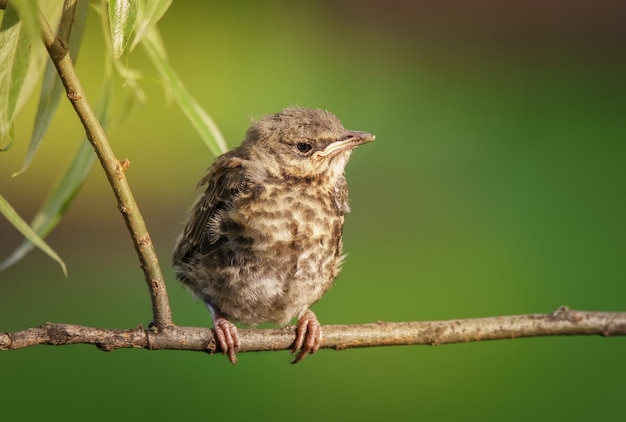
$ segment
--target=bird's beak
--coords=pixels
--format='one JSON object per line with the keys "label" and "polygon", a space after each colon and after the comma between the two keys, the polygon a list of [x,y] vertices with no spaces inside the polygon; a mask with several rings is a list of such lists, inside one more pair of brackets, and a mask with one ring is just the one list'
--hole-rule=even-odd
{"label": "bird's beak", "polygon": [[324,157],[337,154],[337,153],[354,148],[358,146],[375,140],[375,135],[367,132],[359,131],[347,131],[343,137],[339,140],[331,143],[323,150],[316,153],[318,155]]}

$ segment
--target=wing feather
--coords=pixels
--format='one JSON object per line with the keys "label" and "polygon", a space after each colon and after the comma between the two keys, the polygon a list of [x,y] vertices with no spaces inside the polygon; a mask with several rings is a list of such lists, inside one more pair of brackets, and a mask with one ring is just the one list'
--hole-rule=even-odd
{"label": "wing feather", "polygon": [[215,237],[210,232],[210,221],[217,214],[228,207],[245,182],[245,172],[242,168],[245,160],[228,154],[218,157],[207,173],[200,181],[198,187],[206,186],[205,192],[197,201],[190,212],[190,216],[184,229],[177,241],[173,256],[173,262],[175,267],[179,264],[187,261],[208,242],[215,243]]}

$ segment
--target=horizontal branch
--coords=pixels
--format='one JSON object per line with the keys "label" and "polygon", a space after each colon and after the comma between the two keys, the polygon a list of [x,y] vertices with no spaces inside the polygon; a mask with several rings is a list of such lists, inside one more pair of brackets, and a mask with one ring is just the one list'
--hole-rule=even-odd
{"label": "horizontal branch", "polygon": [[[328,325],[322,327],[324,335],[321,347],[339,350],[348,348],[399,345],[433,345],[526,337],[568,335],[588,335],[619,336],[626,335],[626,312],[595,312],[571,310],[566,307],[561,307],[549,314],[535,314],[484,318],[421,322],[381,322],[359,325]],[[125,330],[96,328],[62,323],[47,323],[41,326],[12,333],[0,333],[0,350],[12,350],[38,345],[92,344],[105,351],[112,351],[119,348],[142,348],[152,350],[170,349],[203,351],[211,353],[219,352],[211,329],[194,327],[172,326],[159,330],[138,328]],[[290,326],[278,329],[239,329],[241,343],[239,352],[262,351],[271,351],[291,349],[295,336],[295,327]]]}

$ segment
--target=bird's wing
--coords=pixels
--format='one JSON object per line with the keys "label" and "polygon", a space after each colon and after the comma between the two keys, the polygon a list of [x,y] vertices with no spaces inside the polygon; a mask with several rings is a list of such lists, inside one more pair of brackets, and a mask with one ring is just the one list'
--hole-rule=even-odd
{"label": "bird's wing", "polygon": [[173,257],[174,263],[186,261],[211,235],[207,232],[211,218],[224,209],[241,188],[245,180],[245,172],[242,168],[244,160],[227,154],[218,158],[209,169],[205,177],[200,180],[198,186],[206,186],[205,193],[201,196],[192,209],[190,217],[177,243]]}

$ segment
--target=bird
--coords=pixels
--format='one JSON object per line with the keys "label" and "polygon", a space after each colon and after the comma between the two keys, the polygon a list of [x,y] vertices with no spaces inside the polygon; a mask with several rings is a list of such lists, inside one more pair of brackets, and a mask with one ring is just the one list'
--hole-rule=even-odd
{"label": "bird", "polygon": [[374,140],[375,136],[368,132],[347,130],[336,116],[328,111],[312,108],[289,107],[253,122],[240,145],[216,158],[197,186],[205,189],[191,209],[176,243],[172,259],[176,276],[194,295],[205,303],[211,313],[216,342],[232,364],[236,363],[240,341],[236,322],[251,326],[268,322],[285,326],[297,317],[295,340],[292,347],[293,364],[319,349],[322,341],[321,325],[311,308],[335,282],[344,260],[342,236],[345,214],[349,212],[347,184],[344,169],[352,152],[356,147]]}

